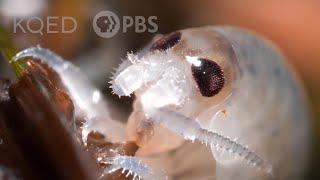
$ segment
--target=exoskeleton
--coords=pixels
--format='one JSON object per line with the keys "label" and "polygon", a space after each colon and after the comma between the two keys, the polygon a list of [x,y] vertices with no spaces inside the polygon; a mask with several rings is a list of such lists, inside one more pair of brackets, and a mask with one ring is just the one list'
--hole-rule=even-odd
{"label": "exoskeleton", "polygon": [[98,157],[97,162],[107,164],[105,174],[111,173],[120,169],[135,179],[244,179],[302,179],[307,165],[309,145],[309,115],[303,91],[296,77],[282,55],[272,44],[258,36],[238,28],[222,26],[213,26],[181,30],[161,37],[155,38],[151,44],[137,54],[128,54],[127,59],[119,66],[111,81],[113,92],[119,96],[135,95],[134,109],[129,118],[126,126],[112,119],[100,92],[90,84],[78,69],[50,51],[37,47],[31,48],[18,53],[14,60],[30,57],[42,60],[59,74],[75,106],[76,117],[86,117],[81,133],[82,143],[86,145],[88,134],[93,131],[97,131],[104,135],[107,141],[121,143],[128,141],[136,143],[139,147],[134,156],[116,155],[112,157]]}
{"label": "exoskeleton", "polygon": [[[288,179],[301,179],[306,167],[309,144],[309,117],[303,92],[293,72],[277,49],[269,42],[254,34],[238,28],[219,26],[210,27],[194,28],[174,32],[154,41],[151,45],[136,55],[129,54],[126,61],[119,67],[112,81],[112,87],[115,93],[120,96],[125,96],[135,93],[136,99],[133,111],[128,123],[128,139],[137,141],[140,146],[138,154],[143,155],[158,154],[178,148],[186,141],[197,141],[209,147],[216,162],[216,171],[215,178],[220,179],[261,179],[265,178]],[[189,151],[185,156],[192,156],[193,151]],[[184,159],[180,157],[181,165]]]}

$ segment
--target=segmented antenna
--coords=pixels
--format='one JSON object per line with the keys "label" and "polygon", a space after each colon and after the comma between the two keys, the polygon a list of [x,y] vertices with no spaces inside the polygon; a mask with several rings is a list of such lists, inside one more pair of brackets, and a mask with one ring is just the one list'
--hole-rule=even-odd
{"label": "segmented antenna", "polygon": [[272,166],[265,161],[253,151],[252,151],[235,141],[227,137],[221,135],[217,133],[209,131],[205,129],[201,128],[200,124],[195,120],[184,116],[168,109],[164,108],[160,108],[156,109],[147,109],[148,114],[151,118],[150,119],[162,125],[172,131],[184,137],[185,139],[193,141],[197,140],[206,145],[219,150],[223,150],[238,156],[243,159],[246,163],[259,169],[273,177],[273,171]]}
{"label": "segmented antenna", "polygon": [[221,135],[204,129],[200,129],[198,134],[198,138],[197,139],[202,143],[208,145],[212,148],[220,149],[236,155],[245,160],[248,164],[258,168],[258,169],[271,175],[273,174],[272,166],[264,161],[263,159],[254,152],[235,141]]}

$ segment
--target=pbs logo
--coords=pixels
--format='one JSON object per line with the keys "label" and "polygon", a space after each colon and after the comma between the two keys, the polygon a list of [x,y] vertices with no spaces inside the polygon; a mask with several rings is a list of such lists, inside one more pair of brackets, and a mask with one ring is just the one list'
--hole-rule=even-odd
{"label": "pbs logo", "polygon": [[94,30],[98,36],[105,38],[110,38],[117,34],[120,28],[120,20],[118,16],[114,13],[110,11],[101,11],[103,12],[99,12],[94,18],[93,22],[93,26]]}
{"label": "pbs logo", "polygon": [[[121,24],[120,18],[113,12],[111,11],[102,11],[97,14],[94,18],[93,22],[93,26],[94,30],[98,36],[105,38],[110,38],[114,36],[119,32]],[[142,33],[147,31],[150,33],[156,33],[158,30],[158,26],[156,22],[157,18],[156,16],[151,16],[147,18],[146,18],[142,16],[133,16],[135,17],[127,16],[123,16],[121,20],[122,20],[122,33],[126,33],[129,28],[134,28],[135,32],[138,33]]]}

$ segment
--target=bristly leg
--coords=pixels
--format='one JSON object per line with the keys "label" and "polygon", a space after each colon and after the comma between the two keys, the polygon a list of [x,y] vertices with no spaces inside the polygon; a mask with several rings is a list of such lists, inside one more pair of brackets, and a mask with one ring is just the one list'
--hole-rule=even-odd
{"label": "bristly leg", "polygon": [[133,175],[133,180],[147,179],[160,180],[164,180],[168,178],[163,174],[159,172],[156,172],[149,167],[136,157],[128,156],[122,156],[118,156],[112,157],[101,160],[101,162],[111,166],[105,169],[105,173],[108,174],[122,169],[122,173],[126,173],[126,177]]}
{"label": "bristly leg", "polygon": [[[74,104],[80,109],[76,111],[77,115],[75,116],[86,116],[86,120],[85,125],[82,131],[82,140],[85,145],[86,143],[87,135],[92,131],[96,131],[103,132],[111,141],[116,142],[121,142],[125,140],[125,136],[124,125],[121,123],[112,119],[109,112],[108,104],[102,96],[100,91],[95,87],[81,71],[80,69],[64,59],[55,53],[47,49],[42,48],[39,46],[26,49],[18,53],[14,56],[12,61],[17,61],[21,59],[31,57],[37,59],[46,64],[56,72],[61,78],[62,82],[65,86],[68,93],[72,99]],[[103,126],[104,123],[108,123],[110,126]],[[100,119],[104,119],[103,121]]]}

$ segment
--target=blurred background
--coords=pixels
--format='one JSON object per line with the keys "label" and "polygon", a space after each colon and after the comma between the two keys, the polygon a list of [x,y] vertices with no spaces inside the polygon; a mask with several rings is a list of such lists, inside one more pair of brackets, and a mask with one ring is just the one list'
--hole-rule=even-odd
{"label": "blurred background", "polygon": [[[233,25],[243,27],[255,31],[273,41],[281,50],[298,72],[307,90],[313,115],[312,123],[315,135],[312,162],[309,175],[310,179],[320,179],[320,137],[320,1],[314,0],[273,0],[265,1],[243,0],[204,0],[200,1],[192,0],[163,0],[159,1],[151,0],[138,0],[132,1],[118,0],[0,0],[0,23],[7,29],[19,50],[39,44],[44,47],[49,48],[81,67],[84,71],[95,84],[106,91],[108,97],[108,82],[113,68],[117,67],[128,51],[137,51],[150,41],[157,34],[148,32],[138,33],[131,28],[125,33],[120,32],[112,38],[106,39],[97,36],[92,27],[93,18],[99,11],[110,10],[116,13],[119,17],[126,16],[142,16],[146,17],[157,16],[158,33],[165,34],[175,30],[191,27],[209,25]],[[38,34],[18,32],[13,34],[13,20],[36,16],[44,18],[48,16],[64,16],[75,17],[77,24],[77,30],[72,33]],[[126,113],[115,113],[118,118],[125,118],[130,111],[128,99],[123,98],[119,101],[111,95],[108,99],[119,106],[126,101],[127,105],[124,109]],[[10,69],[4,61],[0,61],[0,77],[9,77],[13,75]],[[69,29],[73,24],[69,22],[64,25]],[[35,23],[30,25],[36,28],[39,24]],[[57,30],[61,29],[62,24],[58,24]]]}

